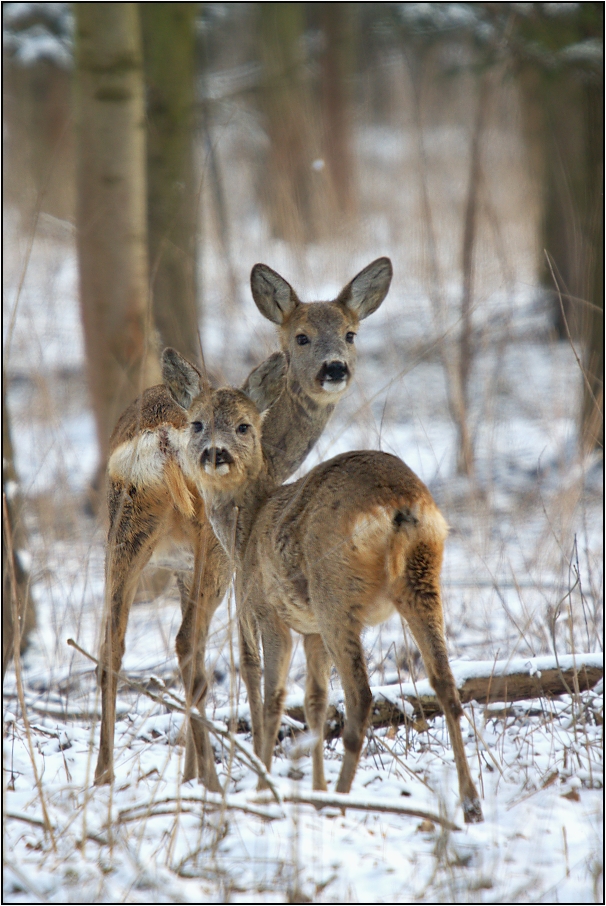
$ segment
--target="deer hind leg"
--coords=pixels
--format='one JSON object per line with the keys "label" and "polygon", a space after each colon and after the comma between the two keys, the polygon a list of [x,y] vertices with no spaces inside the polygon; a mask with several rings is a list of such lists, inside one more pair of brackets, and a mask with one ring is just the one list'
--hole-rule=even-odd
{"label": "deer hind leg", "polygon": [[[181,597],[182,621],[176,640],[176,650],[185,690],[187,711],[195,707],[204,719],[208,685],[205,663],[206,647],[211,619],[229,587],[231,571],[225,554],[210,531],[199,528],[196,536],[193,574],[189,583],[180,577],[178,581]],[[185,763],[183,777],[184,782],[197,777],[211,792],[222,792],[215,766],[214,754],[208,730],[197,721],[187,720],[187,727]]]}
{"label": "deer hind leg", "polygon": [[308,727],[317,738],[312,754],[313,780],[313,790],[327,791],[324,769],[323,747],[324,739],[324,731],[328,702],[328,684],[330,672],[330,657],[319,633],[304,636],[304,645],[307,662],[307,671],[305,697],[305,715]]}
{"label": "deer hind leg", "polygon": [[478,793],[472,779],[465,752],[460,725],[460,719],[463,713],[456,684],[449,665],[444,631],[443,614],[439,583],[441,555],[432,545],[423,543],[418,545],[408,558],[405,575],[400,583],[396,601],[400,613],[406,620],[421,653],[430,684],[435,692],[446,719],[457,770],[460,796],[466,824],[484,821]]}
{"label": "deer hind leg", "polygon": [[147,513],[136,496],[119,486],[111,485],[109,503],[111,523],[106,552],[106,609],[104,635],[97,674],[101,692],[102,711],[99,754],[95,772],[95,784],[100,785],[113,782],[113,756],[117,686],[117,674],[120,669],[124,652],[124,643],[129,614],[141,573],[162,533],[162,525],[154,515]]}
{"label": "deer hind leg", "polygon": [[[292,648],[291,630],[274,612],[270,616],[260,621],[260,627],[263,646],[264,662],[264,694],[262,759],[269,772],[286,696],[286,684]],[[260,780],[259,788],[265,786]]]}

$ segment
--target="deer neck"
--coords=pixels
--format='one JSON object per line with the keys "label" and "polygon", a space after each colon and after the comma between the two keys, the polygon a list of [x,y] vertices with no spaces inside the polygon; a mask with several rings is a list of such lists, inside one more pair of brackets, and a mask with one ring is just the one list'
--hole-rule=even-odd
{"label": "deer neck", "polygon": [[258,512],[278,486],[273,477],[268,460],[264,458],[263,468],[257,477],[238,489],[232,490],[204,490],[205,506],[206,512],[214,532],[229,557],[238,565],[242,560]]}
{"label": "deer neck", "polygon": [[283,390],[264,418],[262,446],[267,462],[268,472],[277,486],[289,478],[301,465],[321,435],[335,407],[335,404],[321,405],[305,392],[295,377],[289,371]]}

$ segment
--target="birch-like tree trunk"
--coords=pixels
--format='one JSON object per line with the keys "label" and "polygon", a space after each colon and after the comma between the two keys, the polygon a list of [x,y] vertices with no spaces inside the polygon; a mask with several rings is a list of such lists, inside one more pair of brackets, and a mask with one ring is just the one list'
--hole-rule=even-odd
{"label": "birch-like tree trunk", "polygon": [[140,3],[147,99],[147,166],[148,236],[150,279],[155,323],[163,344],[173,346],[190,359],[200,361],[198,326],[196,263],[198,200],[194,163],[195,61],[195,22],[198,3]]}
{"label": "birch-like tree trunk", "polygon": [[105,465],[110,435],[120,413],[146,387],[161,380],[151,313],[149,309],[146,202],[146,154],[142,55],[138,6],[134,3],[78,3],[73,6],[76,18],[77,98],[77,234],[81,311],[84,329],[88,376],[96,421],[102,469]]}
{"label": "birch-like tree trunk", "polygon": [[317,238],[321,229],[321,210],[320,187],[312,165],[318,154],[318,143],[314,135],[310,89],[305,77],[303,37],[305,28],[305,5],[301,3],[265,3],[259,3],[259,35],[264,74],[261,96],[261,104],[266,120],[266,126],[270,144],[264,182],[261,186],[262,199],[266,206],[274,236],[296,243],[312,241]]}

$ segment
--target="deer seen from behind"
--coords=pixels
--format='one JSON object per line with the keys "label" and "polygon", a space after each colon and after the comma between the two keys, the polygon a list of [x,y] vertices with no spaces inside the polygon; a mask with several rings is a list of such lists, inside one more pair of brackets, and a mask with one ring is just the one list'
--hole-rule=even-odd
{"label": "deer seen from behind", "polygon": [[[100,746],[95,775],[95,784],[112,782],[117,676],[123,658],[128,617],[141,574],[152,555],[176,561],[183,619],[175,641],[188,709],[196,708],[204,716],[208,685],[205,667],[206,643],[212,616],[225,595],[233,573],[233,564],[211,530],[196,478],[184,449],[191,430],[187,412],[193,401],[189,382],[174,380],[169,393],[164,384],[150,388],[122,414],[111,438],[108,468],[108,496],[110,520],[106,559],[106,607],[104,637],[98,671],[102,704]],[[278,326],[282,348],[251,372],[243,388],[261,410],[266,410],[263,442],[266,467],[276,485],[288,478],[301,464],[321,434],[335,406],[351,382],[356,363],[355,336],[360,321],[376,310],[387,294],[392,276],[391,262],[381,257],[362,270],[332,302],[302,303],[288,282],[265,264],[254,265],[251,276],[252,295],[261,314]],[[198,722],[189,722],[183,781],[197,777],[211,790],[220,791],[209,734]],[[213,465],[219,475],[223,467],[219,457]]]}
{"label": "deer seen from behind", "polygon": [[[305,713],[308,726],[317,739],[312,755],[314,789],[326,790],[323,762],[323,736],[327,710],[330,665],[335,665],[344,689],[346,712],[343,741],[345,751],[336,790],[346,794],[351,788],[369,719],[372,698],[361,637],[364,626],[379,624],[396,612],[405,619],[420,650],[429,679],[445,715],[454,754],[465,822],[483,821],[479,798],[467,762],[460,726],[462,707],[448,660],[440,588],[440,573],[447,526],[428,489],[398,457],[375,451],[357,451],[335,456],[292,484],[278,486],[266,456],[263,438],[266,422],[249,398],[236,389],[211,390],[201,373],[170,348],[163,354],[163,378],[175,399],[186,386],[191,403],[184,415],[191,425],[183,454],[205,502],[207,516],[224,549],[233,554],[237,566],[236,595],[240,633],[240,665],[248,693],[255,751],[269,771],[284,704],[291,651],[291,629],[303,634],[307,666]],[[263,647],[264,693],[262,698],[259,638]]]}

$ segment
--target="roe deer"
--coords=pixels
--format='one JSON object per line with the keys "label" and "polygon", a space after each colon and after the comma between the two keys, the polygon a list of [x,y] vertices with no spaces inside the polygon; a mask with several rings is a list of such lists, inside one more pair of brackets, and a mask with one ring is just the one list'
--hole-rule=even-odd
{"label": "roe deer", "polygon": [[[173,398],[162,384],[149,389],[121,415],[110,442],[108,503],[110,519],[106,560],[106,612],[104,636],[98,672],[102,701],[100,748],[95,774],[95,784],[112,782],[117,675],[122,661],[128,616],[141,573],[151,556],[171,547],[193,553],[193,569],[179,569],[182,621],[175,643],[188,709],[196,707],[204,717],[207,683],[204,660],[210,622],[231,581],[232,565],[210,528],[196,482],[183,449],[190,427],[185,411],[193,403],[188,382],[172,383]],[[362,270],[332,302],[301,303],[291,286],[267,265],[256,264],[251,273],[252,297],[263,316],[278,325],[282,349],[252,371],[243,387],[261,410],[267,409],[264,444],[267,467],[277,485],[295,472],[319,438],[335,406],[349,384],[355,368],[355,335],[359,322],[377,309],[388,292],[392,274],[391,261],[381,257]],[[220,791],[209,735],[198,723],[188,723],[184,781],[197,776],[210,790]]]}
{"label": "roe deer", "polygon": [[[460,795],[466,823],[483,821],[479,798],[467,763],[459,721],[463,711],[448,660],[440,588],[440,573],[447,526],[428,489],[398,457],[375,451],[358,451],[337,455],[292,484],[277,486],[261,440],[266,424],[249,398],[237,389],[212,390],[197,371],[170,348],[163,353],[163,379],[174,395],[186,384],[191,403],[185,415],[191,426],[183,453],[192,476],[204,498],[207,516],[225,550],[233,553],[236,565],[236,594],[240,632],[240,665],[248,692],[255,751],[269,770],[284,704],[291,651],[291,628],[303,634],[307,665],[305,713],[308,726],[317,738],[312,757],[314,789],[326,790],[323,762],[323,735],[327,709],[330,664],[334,662],[344,689],[346,712],[343,740],[345,754],[335,790],[349,793],[360,755],[372,702],[361,636],[364,626],[379,624],[396,612],[406,620],[422,654],[429,680],[445,714],[457,768]],[[264,698],[262,702],[259,634],[264,646]]]}

